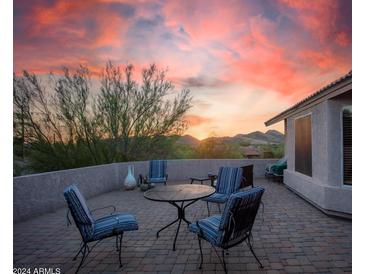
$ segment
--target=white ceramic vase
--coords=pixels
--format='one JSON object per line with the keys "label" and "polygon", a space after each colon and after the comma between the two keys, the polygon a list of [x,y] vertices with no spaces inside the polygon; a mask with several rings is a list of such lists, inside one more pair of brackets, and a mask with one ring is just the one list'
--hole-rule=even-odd
{"label": "white ceramic vase", "polygon": [[129,165],[128,168],[128,173],[125,179],[124,184],[126,190],[132,190],[136,187],[137,183],[135,178],[134,175],[134,167],[133,165]]}

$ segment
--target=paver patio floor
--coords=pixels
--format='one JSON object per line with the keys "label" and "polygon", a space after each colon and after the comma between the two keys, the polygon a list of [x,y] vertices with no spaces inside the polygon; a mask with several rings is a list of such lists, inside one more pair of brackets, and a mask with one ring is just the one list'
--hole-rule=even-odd
{"label": "paver patio floor", "polygon": [[[254,184],[262,186],[266,189],[263,197],[264,209],[260,209],[253,229],[254,249],[264,266],[264,270],[259,269],[247,246],[243,244],[230,249],[227,259],[229,273],[338,273],[351,272],[352,224],[351,220],[329,217],[287,189],[284,185],[262,179],[256,179]],[[106,239],[94,248],[87,259],[80,273],[224,273],[215,252],[207,242],[203,242],[204,263],[202,271],[198,269],[199,261],[199,251],[197,239],[194,234],[188,232],[184,223],[182,223],[176,247],[177,251],[172,251],[172,244],[175,233],[176,225],[160,233],[160,237],[156,240],[156,231],[176,218],[176,209],[169,204],[150,201],[144,198],[142,191],[114,191],[87,200],[90,209],[114,204],[119,212],[128,212],[135,215],[139,223],[139,231],[124,233],[122,252],[123,268],[119,268],[118,255],[115,249],[115,238]],[[37,268],[41,267],[52,268],[60,267],[62,273],[74,273],[80,260],[71,261],[80,246],[80,235],[75,225],[66,226],[66,207],[53,213],[47,214],[22,222],[14,224],[14,267]],[[206,204],[199,201],[186,209],[187,220],[193,221],[207,216]],[[218,213],[217,208],[213,205],[214,212]]]}

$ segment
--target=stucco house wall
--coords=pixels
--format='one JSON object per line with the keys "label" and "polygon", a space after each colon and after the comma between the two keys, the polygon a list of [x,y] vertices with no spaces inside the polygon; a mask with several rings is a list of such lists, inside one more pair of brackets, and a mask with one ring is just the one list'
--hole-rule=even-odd
{"label": "stucco house wall", "polygon": [[[352,212],[352,190],[351,186],[343,185],[342,170],[342,111],[344,106],[351,105],[351,91],[346,93],[332,99],[324,101],[292,116],[286,119],[286,141],[285,146],[286,156],[288,160],[288,167],[284,174],[284,183],[291,189],[321,209],[331,214],[349,216]],[[312,126],[312,177],[300,173],[295,171],[295,120],[300,117],[311,114]]]}

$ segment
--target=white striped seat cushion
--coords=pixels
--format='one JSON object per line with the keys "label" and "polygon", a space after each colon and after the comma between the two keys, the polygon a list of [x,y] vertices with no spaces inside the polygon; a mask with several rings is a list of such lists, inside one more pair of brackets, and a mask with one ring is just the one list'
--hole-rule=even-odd
{"label": "white striped seat cushion", "polygon": [[218,245],[220,242],[220,240],[222,232],[219,228],[221,220],[221,215],[213,215],[213,216],[206,218],[203,219],[198,221],[199,227],[198,227],[196,223],[193,223],[189,225],[189,231],[190,231],[197,234],[214,245]]}

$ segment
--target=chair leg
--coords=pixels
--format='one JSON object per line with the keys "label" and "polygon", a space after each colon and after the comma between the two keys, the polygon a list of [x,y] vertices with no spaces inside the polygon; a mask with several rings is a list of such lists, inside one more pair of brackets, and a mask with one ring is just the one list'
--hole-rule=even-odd
{"label": "chair leg", "polygon": [[76,260],[78,256],[81,252],[84,247],[85,243],[84,244],[82,241],[81,246],[77,254],[74,256],[73,261],[75,261]]}
{"label": "chair leg", "polygon": [[118,242],[119,238],[119,235],[117,235],[116,238],[116,251],[119,251],[119,240]]}
{"label": "chair leg", "polygon": [[200,236],[198,236],[198,240],[200,252],[200,262],[199,269],[202,269],[203,257],[202,247],[201,244],[201,240]]}
{"label": "chair leg", "polygon": [[222,249],[222,258],[223,264],[224,272],[227,273],[227,271],[225,259],[225,251],[226,250]]}
{"label": "chair leg", "polygon": [[253,249],[250,238],[251,236],[251,235],[247,238],[247,242],[251,252],[254,256],[256,260],[260,267],[261,268],[263,268],[263,265],[262,264],[256,255]]}
{"label": "chair leg", "polygon": [[82,252],[83,256],[75,273],[79,273],[78,272],[80,269],[86,257],[87,248],[87,244],[85,242],[81,250],[83,250]]}
{"label": "chair leg", "polygon": [[119,244],[119,259],[120,267],[124,266],[122,265],[121,256],[121,249],[122,245],[123,231],[120,235]]}
{"label": "chair leg", "polygon": [[176,244],[177,238],[181,224],[182,219],[179,219],[179,221],[175,236],[173,244],[173,251],[177,250],[176,249]]}
{"label": "chair leg", "polygon": [[218,204],[217,202],[219,213],[221,213],[221,210],[219,202]]}
{"label": "chair leg", "polygon": [[209,202],[206,202],[207,206],[208,214],[209,217],[210,215]]}

